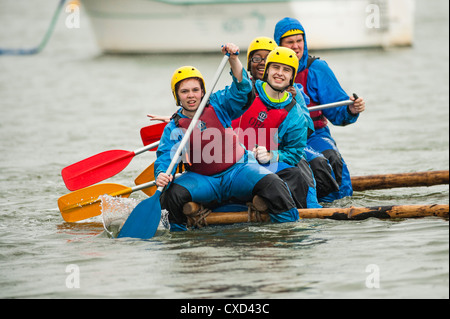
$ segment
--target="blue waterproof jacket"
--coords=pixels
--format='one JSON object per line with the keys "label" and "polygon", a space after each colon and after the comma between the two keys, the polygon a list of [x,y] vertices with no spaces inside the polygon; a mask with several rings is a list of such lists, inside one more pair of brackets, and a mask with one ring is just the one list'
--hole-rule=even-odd
{"label": "blue waterproof jacket", "polygon": [[[297,165],[301,158],[305,156],[304,149],[307,143],[308,123],[299,102],[305,104],[304,100],[300,98],[296,98],[296,104],[290,111],[287,116],[278,128],[278,139],[279,145],[277,151],[273,151],[275,159],[279,155],[279,162],[284,162],[293,166]],[[261,100],[268,106],[277,109],[282,109],[291,103],[293,98],[289,92],[289,97],[284,101],[280,103],[271,102],[267,96],[262,86],[263,82],[258,79],[255,83],[255,87]]]}
{"label": "blue waterproof jacket", "polygon": [[[239,83],[235,76],[231,73],[233,81],[231,85],[226,87],[222,90],[217,91],[210,96],[209,104],[213,106],[218,118],[224,127],[231,127],[231,121],[236,118],[240,117],[247,109],[248,96],[252,91],[252,83],[248,76],[247,72],[243,69],[243,80]],[[163,132],[157,152],[157,159],[154,166],[155,178],[162,172],[166,172],[175,153],[184,135],[183,129],[176,126],[174,120],[171,120],[166,126]],[[187,117],[181,113],[182,108],[179,108],[177,112],[182,119]],[[171,174],[174,175],[176,166]]]}
{"label": "blue waterproof jacket", "polygon": [[[307,83],[306,92],[313,101],[319,104],[326,104],[335,102],[348,100],[349,96],[342,88],[333,72],[324,60],[316,59],[309,67],[308,79]],[[294,29],[298,29],[304,31],[304,51],[302,57],[299,62],[299,66],[298,73],[306,69],[309,55],[305,29],[299,21],[292,18],[286,17],[278,22],[275,28],[274,38],[278,45],[280,45],[282,35],[288,31]],[[335,125],[345,125],[353,123],[358,119],[359,115],[353,115],[347,110],[347,106],[323,110],[323,114],[329,121]]]}
{"label": "blue waterproof jacket", "polygon": [[309,97],[304,93],[304,89],[302,85],[299,83],[295,83],[295,87],[297,92],[296,97],[295,97],[298,104],[299,104],[302,111],[304,117],[307,123],[307,125],[311,132],[314,132],[314,123],[310,116],[310,113],[308,109],[307,105],[309,105],[310,101]]}

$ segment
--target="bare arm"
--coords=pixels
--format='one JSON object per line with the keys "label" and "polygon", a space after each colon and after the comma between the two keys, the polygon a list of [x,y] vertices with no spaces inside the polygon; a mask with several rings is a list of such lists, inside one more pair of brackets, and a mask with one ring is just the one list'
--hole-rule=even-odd
{"label": "bare arm", "polygon": [[226,45],[222,47],[222,52],[223,54],[230,53],[229,64],[230,62],[231,69],[233,74],[240,83],[243,79],[242,74],[243,68],[242,64],[238,57],[239,50],[238,46],[232,43],[227,43]]}
{"label": "bare arm", "polygon": [[150,121],[159,121],[167,123],[171,122],[170,121],[170,117],[166,116],[163,116],[151,114],[147,114],[147,118],[148,116],[150,119]]}

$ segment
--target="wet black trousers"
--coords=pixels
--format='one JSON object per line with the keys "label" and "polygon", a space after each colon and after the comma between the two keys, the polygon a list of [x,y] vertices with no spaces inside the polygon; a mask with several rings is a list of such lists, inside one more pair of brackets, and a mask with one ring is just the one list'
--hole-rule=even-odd
{"label": "wet black trousers", "polygon": [[316,187],[317,197],[320,198],[324,197],[334,192],[339,191],[339,185],[341,181],[342,177],[342,161],[340,155],[336,151],[332,150],[328,150],[323,153],[325,157],[319,156],[310,161],[309,164],[313,172],[316,183]]}
{"label": "wet black trousers", "polygon": [[[258,181],[254,187],[252,193],[252,197],[247,199],[247,202],[252,201],[253,196],[258,195],[266,201],[270,213],[275,214],[283,213],[297,207],[293,199],[286,183],[276,174],[268,174]],[[175,183],[171,183],[169,187],[163,192],[160,198],[161,208],[167,210],[169,213],[169,223],[173,224],[186,225],[187,219],[183,212],[183,205],[193,200],[192,197],[188,189]],[[239,201],[234,198],[229,198],[226,203],[211,202],[205,203],[200,203],[205,207],[213,209],[222,205],[232,203],[246,204],[246,202]]]}
{"label": "wet black trousers", "polygon": [[310,188],[314,189],[315,187],[314,178],[311,170],[306,160],[302,159],[297,166],[293,167],[289,167],[282,170],[276,173],[282,180],[286,182],[296,205],[296,208],[300,209],[308,207],[308,202],[311,201],[317,202],[317,198],[309,199],[308,197],[310,190]]}

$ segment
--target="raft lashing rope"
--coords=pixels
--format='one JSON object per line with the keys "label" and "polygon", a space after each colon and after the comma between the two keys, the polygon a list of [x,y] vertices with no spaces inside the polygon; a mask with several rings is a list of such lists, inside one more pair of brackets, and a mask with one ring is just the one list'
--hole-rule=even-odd
{"label": "raft lashing rope", "polygon": [[60,0],[58,5],[54,13],[50,24],[44,37],[38,46],[34,48],[26,49],[6,49],[0,48],[0,55],[29,55],[36,54],[42,51],[46,45],[49,40],[57,22],[59,14],[62,10],[63,7],[66,0]]}

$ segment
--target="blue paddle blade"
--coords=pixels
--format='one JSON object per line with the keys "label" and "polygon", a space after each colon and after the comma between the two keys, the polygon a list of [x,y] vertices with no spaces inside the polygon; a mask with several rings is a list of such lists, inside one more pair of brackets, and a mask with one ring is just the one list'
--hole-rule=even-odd
{"label": "blue paddle blade", "polygon": [[131,213],[121,230],[117,238],[123,238],[127,237],[131,238],[146,239],[152,238],[155,234],[160,222],[161,216],[161,212],[160,199],[161,191],[157,190],[154,195],[138,204]]}

